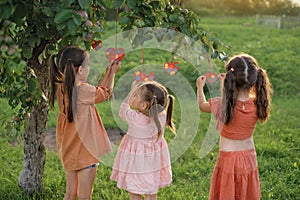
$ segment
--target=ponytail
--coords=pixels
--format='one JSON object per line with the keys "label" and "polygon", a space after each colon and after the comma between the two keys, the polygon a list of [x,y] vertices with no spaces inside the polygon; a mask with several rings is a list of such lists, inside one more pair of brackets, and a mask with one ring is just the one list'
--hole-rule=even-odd
{"label": "ponytail", "polygon": [[[157,103],[156,97],[155,97],[152,105],[149,110],[150,115],[153,119],[157,127],[158,131],[158,137],[159,139],[162,134],[162,129],[158,116],[159,113],[163,111],[164,107]],[[172,117],[174,105],[174,97],[170,95],[168,95],[168,101],[169,99],[167,110],[166,124],[170,129],[174,134],[176,131],[175,127],[173,123]]]}
{"label": "ponytail", "polygon": [[174,134],[176,131],[175,127],[173,123],[172,117],[174,105],[174,97],[170,95],[168,95],[168,92],[166,88],[160,84],[156,82],[152,82],[150,83],[146,83],[144,84],[140,87],[142,99],[149,104],[149,115],[153,120],[158,130],[158,135],[157,139],[161,137],[162,133],[162,129],[164,129],[161,124],[159,120],[159,114],[167,108],[166,124]]}
{"label": "ponytail", "polygon": [[65,64],[64,79],[64,89],[66,92],[68,100],[67,114],[68,120],[69,122],[73,122],[74,118],[73,119],[73,115],[75,112],[76,108],[76,104],[77,96],[76,87],[74,87],[75,81],[76,69],[73,64],[71,59],[68,59],[66,65]]}
{"label": "ponytail", "polygon": [[56,90],[56,83],[61,82],[62,82],[63,77],[62,73],[59,69],[56,63],[55,59],[57,59],[57,55],[52,55],[50,58],[50,62],[49,77],[50,87],[51,87],[49,95],[49,103],[52,109],[53,107],[54,109],[54,105]]}
{"label": "ponytail", "polygon": [[223,104],[222,116],[222,120],[225,125],[229,124],[233,117],[233,113],[234,107],[236,104],[237,97],[238,93],[238,90],[236,84],[236,75],[234,74],[234,70],[235,69],[231,68],[233,70],[229,70],[226,74],[224,81],[223,89],[222,106]]}
{"label": "ponytail", "polygon": [[174,97],[172,95],[168,95],[168,101],[169,99],[167,110],[167,114],[166,123],[170,129],[173,133],[176,133],[176,129],[174,124],[173,121],[173,117],[174,101]]}
{"label": "ponytail", "polygon": [[271,84],[268,77],[266,73],[263,69],[259,68],[257,71],[257,79],[255,87],[256,91],[256,98],[255,102],[257,107],[257,113],[258,117],[261,121],[263,123],[266,121],[269,115],[270,110],[271,98],[272,89],[271,88]]}
{"label": "ponytail", "polygon": [[158,104],[157,105],[157,101],[155,99],[154,102],[152,106],[150,107],[149,112],[150,116],[153,118],[154,122],[156,125],[158,132],[158,138],[160,137],[162,133],[162,129],[161,124],[158,117],[159,112],[162,110],[162,106]]}

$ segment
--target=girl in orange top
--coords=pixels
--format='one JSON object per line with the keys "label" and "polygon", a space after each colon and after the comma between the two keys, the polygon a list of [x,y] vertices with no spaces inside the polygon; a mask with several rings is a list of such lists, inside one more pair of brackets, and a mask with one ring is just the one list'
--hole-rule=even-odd
{"label": "girl in orange top", "polygon": [[51,88],[49,101],[50,105],[54,106],[55,93],[57,96],[59,111],[56,130],[56,138],[58,153],[62,162],[66,175],[66,191],[64,200],[75,200],[78,194],[78,199],[91,199],[92,186],[96,175],[96,172],[100,157],[107,153],[111,150],[109,139],[103,125],[100,117],[94,104],[102,102],[108,99],[111,95],[114,84],[114,78],[120,67],[119,62],[107,67],[106,72],[102,80],[97,87],[90,85],[86,82],[89,72],[89,67],[90,57],[88,52],[74,46],[69,46],[60,51],[57,56],[52,56],[50,70],[50,80]]}
{"label": "girl in orange top", "polygon": [[217,120],[217,128],[220,133],[220,147],[219,154],[212,176],[210,192],[210,200],[256,200],[260,199],[260,189],[256,153],[252,136],[255,128],[256,123],[259,119],[263,123],[266,121],[269,115],[271,99],[271,85],[266,72],[258,66],[257,62],[252,56],[245,54],[241,54],[235,56],[228,61],[226,65],[226,73],[221,75],[222,85],[222,97],[211,98],[207,103],[203,90],[206,80],[206,76],[200,76],[197,80],[196,84],[198,89],[197,96],[199,108],[204,112],[212,112]]}

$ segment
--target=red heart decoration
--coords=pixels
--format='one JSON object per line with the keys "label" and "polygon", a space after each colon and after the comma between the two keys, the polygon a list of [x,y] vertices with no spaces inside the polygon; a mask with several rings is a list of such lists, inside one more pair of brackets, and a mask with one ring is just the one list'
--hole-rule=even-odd
{"label": "red heart decoration", "polygon": [[118,58],[115,59],[116,64],[117,63],[123,59],[125,55],[125,53],[121,54]]}
{"label": "red heart decoration", "polygon": [[102,41],[100,40],[92,40],[91,43],[92,48],[97,51],[98,50],[102,47]]}
{"label": "red heart decoration", "polygon": [[105,55],[109,62],[111,63],[113,62],[124,54],[125,54],[125,52],[123,48],[116,48],[118,49],[112,48],[108,48],[105,53]]}
{"label": "red heart decoration", "polygon": [[153,81],[155,76],[153,72],[150,72],[148,76],[145,76],[144,81]]}
{"label": "red heart decoration", "polygon": [[179,62],[175,62],[169,63],[171,62],[165,62],[164,67],[166,71],[169,75],[174,76],[178,71],[180,69]]}
{"label": "red heart decoration", "polygon": [[140,71],[136,71],[134,74],[134,79],[139,82],[142,81],[153,81],[155,76],[153,72],[150,72],[148,76],[146,76],[146,74],[144,72]]}
{"label": "red heart decoration", "polygon": [[218,79],[218,75],[216,73],[212,72],[207,72],[205,75],[207,79],[210,83],[213,83],[217,81]]}

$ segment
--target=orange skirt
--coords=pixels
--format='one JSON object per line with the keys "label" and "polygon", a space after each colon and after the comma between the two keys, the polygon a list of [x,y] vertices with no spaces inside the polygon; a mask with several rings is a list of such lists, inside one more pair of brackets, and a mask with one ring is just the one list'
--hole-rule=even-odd
{"label": "orange skirt", "polygon": [[220,151],[219,156],[216,162],[214,170],[212,176],[210,191],[210,200],[256,200],[260,199],[260,186],[259,181],[257,160],[255,148],[243,151],[238,151],[228,152]]}

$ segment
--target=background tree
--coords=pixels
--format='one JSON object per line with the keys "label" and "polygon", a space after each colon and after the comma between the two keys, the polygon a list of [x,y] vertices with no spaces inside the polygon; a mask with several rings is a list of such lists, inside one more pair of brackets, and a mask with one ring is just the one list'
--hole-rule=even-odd
{"label": "background tree", "polygon": [[[209,33],[198,26],[199,17],[190,11],[171,4],[166,1],[155,1],[115,0],[117,1],[105,0],[100,1],[92,0],[46,0],[42,1],[30,0],[5,0],[0,2],[0,44],[1,48],[0,67],[1,97],[7,98],[10,106],[20,108],[7,128],[15,127],[20,130],[21,125],[26,127],[23,135],[24,143],[24,159],[23,168],[19,178],[19,186],[27,193],[32,194],[41,190],[45,159],[45,150],[44,141],[49,108],[47,99],[48,93],[48,61],[50,56],[63,46],[74,44],[90,49],[91,39],[100,39],[106,28],[106,23],[104,19],[106,12],[106,8],[120,8],[120,24],[123,30],[128,30],[132,28],[160,26],[180,31],[196,40],[201,39],[207,50],[214,49],[223,45],[214,36],[211,40]],[[144,42],[139,39],[141,34],[137,30],[133,45],[140,45]],[[173,1],[178,4],[182,1]],[[126,7],[126,12],[121,11]],[[157,36],[157,40],[161,39]]]}

